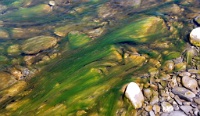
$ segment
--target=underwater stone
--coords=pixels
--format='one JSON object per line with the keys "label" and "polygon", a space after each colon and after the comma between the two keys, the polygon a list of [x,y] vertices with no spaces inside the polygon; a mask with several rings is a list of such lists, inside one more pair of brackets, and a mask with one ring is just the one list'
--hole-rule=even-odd
{"label": "underwater stone", "polygon": [[128,6],[139,7],[142,1],[143,0],[114,0],[112,1],[123,6]]}
{"label": "underwater stone", "polygon": [[0,90],[4,89],[14,84],[14,82],[15,84],[17,80],[11,75],[8,73],[4,72],[0,72]]}
{"label": "underwater stone", "polygon": [[8,32],[2,29],[0,29],[0,39],[8,39],[9,37],[9,36]]}
{"label": "underwater stone", "polygon": [[192,44],[196,46],[200,47],[200,27],[193,29],[190,34],[190,40],[191,44]]}
{"label": "underwater stone", "polygon": [[136,83],[132,82],[130,83],[129,83],[125,91],[125,95],[131,102],[135,109],[141,108],[144,101],[144,97],[139,87]]}
{"label": "underwater stone", "polygon": [[10,46],[9,46],[7,50],[8,54],[11,55],[19,55],[21,51],[20,51],[19,47],[20,48],[19,44],[14,44]]}
{"label": "underwater stone", "polygon": [[24,43],[22,43],[22,52],[26,54],[35,54],[43,50],[46,50],[53,47],[57,44],[57,39],[53,37],[49,36],[37,36],[35,37],[34,37],[24,41]]}
{"label": "underwater stone", "polygon": [[91,38],[90,38],[85,34],[78,31],[71,31],[70,33],[69,31],[68,38],[69,42],[72,48],[77,48],[82,46],[86,44],[92,40]]}

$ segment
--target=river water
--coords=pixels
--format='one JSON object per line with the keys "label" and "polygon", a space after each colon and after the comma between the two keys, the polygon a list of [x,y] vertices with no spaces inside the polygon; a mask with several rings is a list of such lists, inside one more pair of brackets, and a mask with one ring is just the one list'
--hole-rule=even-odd
{"label": "river water", "polygon": [[[0,0],[0,64],[1,72],[9,73],[9,78],[16,78],[12,81],[8,82],[0,88],[0,93],[1,97],[0,102],[2,115],[39,115],[43,116],[50,115],[62,115],[111,116],[115,115],[120,116],[129,116],[135,114],[136,111],[123,94],[126,84],[132,81],[137,82],[145,86],[149,81],[149,77],[155,74],[159,75],[162,71],[167,72],[164,66],[167,61],[181,57],[182,54],[188,43],[188,35],[192,28],[197,26],[193,21],[200,11],[198,7],[199,2],[194,0],[126,0],[122,1],[118,0],[57,0],[53,1],[43,0]],[[168,72],[178,71],[178,68]]]}

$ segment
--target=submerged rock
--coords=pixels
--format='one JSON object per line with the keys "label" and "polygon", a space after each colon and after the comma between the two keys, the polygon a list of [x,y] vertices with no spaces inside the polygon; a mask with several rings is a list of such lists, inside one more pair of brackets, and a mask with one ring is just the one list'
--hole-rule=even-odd
{"label": "submerged rock", "polygon": [[8,73],[4,72],[0,72],[0,90],[4,89],[14,84],[14,82],[15,84],[17,80],[11,75]]}
{"label": "submerged rock", "polygon": [[73,31],[68,34],[68,39],[70,44],[72,48],[77,48],[82,46],[86,44],[92,40],[92,39],[87,36],[87,35],[82,33],[78,31]]}
{"label": "submerged rock", "polygon": [[26,54],[35,54],[43,50],[46,50],[53,47],[57,44],[57,39],[53,37],[49,36],[37,36],[32,38],[31,38],[25,41],[24,42],[22,45],[22,52]]}
{"label": "submerged rock", "polygon": [[163,19],[155,17],[146,17],[131,23],[123,28],[122,28],[118,30],[114,32],[116,33],[111,33],[109,38],[115,38],[115,40],[113,41],[120,42],[127,42],[142,43],[146,43],[152,41],[153,41],[157,38],[166,36],[168,33],[169,32]]}
{"label": "submerged rock", "polygon": [[136,83],[132,82],[130,83],[129,83],[125,91],[125,93],[126,97],[130,100],[135,109],[141,108],[144,101],[144,97],[139,87]]}
{"label": "submerged rock", "polygon": [[19,44],[16,44],[9,46],[7,50],[9,56],[10,55],[19,55],[21,53]]}
{"label": "submerged rock", "polygon": [[143,0],[114,0],[112,1],[123,6],[128,6],[139,7],[142,1]]}
{"label": "submerged rock", "polygon": [[0,29],[0,39],[8,39],[9,37],[9,36],[8,32],[2,29]]}

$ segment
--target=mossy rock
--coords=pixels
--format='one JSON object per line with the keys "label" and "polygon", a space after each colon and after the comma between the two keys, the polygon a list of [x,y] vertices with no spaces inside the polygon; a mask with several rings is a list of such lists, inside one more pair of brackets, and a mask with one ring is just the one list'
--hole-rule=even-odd
{"label": "mossy rock", "polygon": [[71,31],[68,35],[68,39],[71,47],[73,48],[77,48],[82,46],[86,44],[92,40],[92,39],[85,34],[82,33],[78,31]]}
{"label": "mossy rock", "polygon": [[8,58],[6,56],[0,55],[0,64],[3,64],[8,62]]}
{"label": "mossy rock", "polygon": [[115,38],[114,41],[119,42],[128,42],[141,43],[145,43],[155,41],[153,40],[158,39],[165,36],[169,34],[169,32],[163,20],[163,19],[156,17],[145,17],[126,26],[125,27],[113,32],[114,33],[109,34],[110,39],[111,38]]}
{"label": "mossy rock", "polygon": [[38,17],[46,15],[50,13],[51,11],[51,9],[49,5],[45,4],[41,4],[36,6],[25,8],[19,8],[19,10],[12,12],[6,14],[2,16],[1,17],[0,19],[3,20],[19,21],[25,21],[29,20],[34,21],[36,17]]}
{"label": "mossy rock", "polygon": [[11,75],[8,73],[4,72],[0,72],[0,90],[4,89],[10,86],[15,83],[16,83],[17,80]]}
{"label": "mossy rock", "polygon": [[180,52],[172,51],[174,52],[170,52],[164,55],[164,60],[171,60],[177,58],[181,56],[181,53]]}
{"label": "mossy rock", "polygon": [[19,44],[16,44],[9,46],[7,50],[7,53],[10,55],[19,55],[21,53]]}
{"label": "mossy rock", "polygon": [[26,54],[35,54],[41,51],[46,50],[53,47],[57,44],[57,39],[53,37],[49,36],[38,36],[34,37],[24,41],[22,44],[22,52]]}

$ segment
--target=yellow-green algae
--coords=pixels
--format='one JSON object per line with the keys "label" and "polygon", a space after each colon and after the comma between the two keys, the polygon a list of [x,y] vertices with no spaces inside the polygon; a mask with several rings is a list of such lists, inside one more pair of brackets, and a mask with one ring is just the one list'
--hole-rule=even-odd
{"label": "yellow-green algae", "polygon": [[[39,75],[31,80],[27,89],[27,91],[31,91],[28,95],[22,96],[15,96],[14,99],[19,102],[19,106],[13,105],[16,108],[12,108],[12,105],[3,105],[7,108],[1,111],[2,113],[12,115],[36,115],[40,116],[49,115],[77,115],[94,116],[92,115],[109,116],[115,115],[119,110],[124,109],[124,114],[128,116],[134,112],[133,108],[127,101],[123,99],[123,92],[120,92],[121,88],[127,83],[136,79],[131,77],[138,74],[145,73],[153,66],[149,66],[147,61],[149,56],[148,53],[154,58],[159,56],[150,50],[146,53],[141,50],[140,44],[146,44],[151,43],[162,38],[166,38],[170,34],[165,25],[162,19],[155,17],[144,17],[112,32],[101,37],[95,40],[85,44],[79,48],[65,52],[62,58],[48,66],[44,73]],[[145,55],[132,55],[124,59],[120,56],[121,52],[117,48],[117,44],[123,43],[125,42],[135,44],[138,48],[139,53],[140,52]],[[113,57],[114,54],[117,57]]]}

